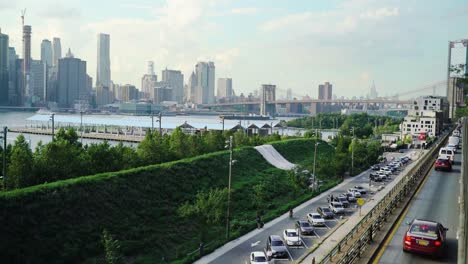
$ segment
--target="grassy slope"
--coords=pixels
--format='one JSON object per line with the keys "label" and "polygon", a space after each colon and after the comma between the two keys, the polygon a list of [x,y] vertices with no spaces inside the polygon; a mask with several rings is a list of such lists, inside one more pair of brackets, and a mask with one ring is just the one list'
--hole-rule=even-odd
{"label": "grassy slope", "polygon": [[[94,257],[102,255],[101,235],[104,228],[121,241],[124,254],[128,256],[137,256],[137,262],[160,260],[164,256],[166,260],[185,259],[188,253],[198,247],[196,227],[188,221],[179,218],[176,213],[178,207],[183,201],[191,200],[199,190],[227,186],[228,152],[218,152],[190,159],[118,172],[95,175],[37,186],[0,194],[0,210],[2,214],[0,221],[0,259],[5,263],[17,262],[52,263],[95,261]],[[255,227],[255,209],[252,205],[251,187],[261,180],[274,174],[286,176],[286,172],[273,168],[252,148],[243,148],[235,151],[234,156],[237,161],[233,170],[233,235],[240,235]],[[296,162],[312,155],[313,142],[309,140],[294,140],[274,144],[285,157]],[[265,219],[270,219],[287,209],[291,194],[286,194],[270,204]],[[223,224],[210,229],[211,246],[221,245],[224,235]],[[299,197],[298,200],[308,199],[309,197]],[[286,177],[280,177],[280,181],[286,181]]]}

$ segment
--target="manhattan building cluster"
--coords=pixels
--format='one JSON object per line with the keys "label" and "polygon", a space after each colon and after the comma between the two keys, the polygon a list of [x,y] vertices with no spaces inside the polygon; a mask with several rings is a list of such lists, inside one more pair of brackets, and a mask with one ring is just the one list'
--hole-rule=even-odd
{"label": "manhattan building cluster", "polygon": [[62,54],[61,38],[55,37],[51,40],[45,38],[40,44],[40,59],[34,59],[31,55],[31,36],[33,32],[31,25],[23,25],[22,46],[20,51],[9,45],[9,36],[0,30],[0,105],[7,106],[21,106],[44,107],[77,110],[100,109],[121,104],[156,105],[165,105],[195,107],[199,104],[210,104],[218,102],[228,102],[253,100],[254,94],[246,97],[242,94],[236,97],[233,87],[232,78],[218,78],[216,90],[215,62],[197,62],[193,71],[184,82],[184,76],[181,71],[167,68],[163,69],[159,77],[155,71],[155,65],[153,61],[147,62],[147,72],[141,75],[141,84],[118,84],[113,82],[110,57],[111,53],[111,35],[102,33],[97,35],[97,53],[95,83],[89,73],[89,65],[69,48]]}

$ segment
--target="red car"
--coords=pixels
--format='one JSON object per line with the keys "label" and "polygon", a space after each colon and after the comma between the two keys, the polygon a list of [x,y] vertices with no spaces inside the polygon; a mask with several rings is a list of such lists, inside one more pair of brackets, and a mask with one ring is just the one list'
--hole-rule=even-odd
{"label": "red car", "polygon": [[403,251],[408,252],[415,252],[432,255],[440,257],[443,255],[445,249],[446,243],[446,232],[449,230],[441,224],[437,222],[431,221],[426,220],[414,219],[411,223],[403,239]]}
{"label": "red car", "polygon": [[440,159],[440,158],[436,160],[435,165],[435,170],[444,170],[451,171],[452,169],[452,165],[449,159]]}

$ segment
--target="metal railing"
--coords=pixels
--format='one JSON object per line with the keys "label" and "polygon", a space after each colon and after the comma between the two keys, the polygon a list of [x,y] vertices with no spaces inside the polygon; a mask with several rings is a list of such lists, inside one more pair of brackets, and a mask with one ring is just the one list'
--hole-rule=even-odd
{"label": "metal railing", "polygon": [[[369,211],[353,229],[319,262],[324,264],[332,262],[335,263],[352,263],[359,258],[369,244],[386,221],[387,217],[400,202],[403,198],[409,194],[413,195],[423,178],[430,170],[441,146],[446,140],[450,134],[449,132],[432,145],[428,152],[417,165],[410,169],[406,174],[380,201],[373,209]],[[352,244],[348,244],[351,240]],[[341,257],[338,259],[334,258]]]}

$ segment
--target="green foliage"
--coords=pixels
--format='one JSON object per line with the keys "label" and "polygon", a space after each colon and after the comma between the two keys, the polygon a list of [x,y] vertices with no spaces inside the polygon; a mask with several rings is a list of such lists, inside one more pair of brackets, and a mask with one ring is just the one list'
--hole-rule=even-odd
{"label": "green foliage", "polygon": [[[83,262],[101,258],[105,250],[102,240],[102,230],[112,230],[112,237],[119,239],[121,252],[125,258],[134,259],[137,263],[142,259],[160,260],[163,256],[168,261],[178,260],[184,263],[192,263],[194,259],[186,255],[198,248],[198,240],[194,240],[201,232],[200,227],[193,220],[179,216],[179,207],[188,201],[196,201],[198,192],[207,192],[211,189],[222,189],[227,186],[229,157],[229,151],[222,151],[183,160],[121,171],[71,179],[0,193],[0,211],[9,212],[0,218],[0,257],[4,263],[52,263]],[[285,212],[291,207],[311,198],[314,194],[310,193],[295,195],[287,176],[287,172],[274,168],[266,162],[260,154],[251,147],[234,149],[234,158],[239,161],[233,166],[232,177],[232,238],[244,234],[255,228],[255,218],[259,208],[263,211],[263,218],[266,222]],[[314,140],[299,139],[271,143],[288,159],[298,163],[305,162],[311,164]],[[211,224],[206,231],[206,241],[213,241],[211,250],[225,242],[225,225],[221,224]],[[322,155],[333,155],[334,151],[329,145],[320,144],[317,153],[317,160]],[[262,189],[257,197],[254,189]],[[126,152],[121,146],[119,151]]]}
{"label": "green foliage", "polygon": [[7,169],[6,188],[8,189],[12,189],[25,187],[31,185],[34,181],[32,172],[31,168],[33,167],[33,157],[32,152],[30,148],[23,135],[20,135],[16,140],[11,150],[11,154]]}
{"label": "green foliage", "polygon": [[107,264],[118,264],[123,263],[123,257],[120,252],[121,248],[120,242],[119,241],[114,239],[110,233],[105,229],[104,228],[102,235],[102,241],[105,251],[105,259]]}
{"label": "green foliage", "polygon": [[288,171],[288,177],[292,186],[293,186],[296,191],[300,192],[305,190],[308,189],[308,181],[311,176],[311,172],[310,172],[302,166],[299,166],[294,169]]}

